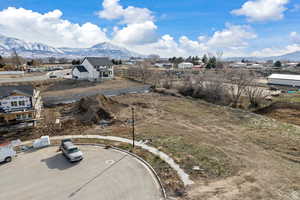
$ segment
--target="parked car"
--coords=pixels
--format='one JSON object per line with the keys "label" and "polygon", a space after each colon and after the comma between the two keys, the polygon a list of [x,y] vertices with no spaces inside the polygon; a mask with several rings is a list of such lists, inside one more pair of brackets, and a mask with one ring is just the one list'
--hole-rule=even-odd
{"label": "parked car", "polygon": [[58,77],[55,75],[51,75],[50,74],[49,78],[53,79]]}
{"label": "parked car", "polygon": [[65,157],[71,162],[81,161],[83,158],[83,154],[77,146],[75,146],[71,140],[72,139],[65,139],[61,141],[61,144],[60,149]]}
{"label": "parked car", "polygon": [[3,162],[11,162],[13,158],[14,157],[16,156],[16,152],[14,150],[12,145],[10,144],[12,143],[6,143],[4,144],[0,144],[0,163]]}

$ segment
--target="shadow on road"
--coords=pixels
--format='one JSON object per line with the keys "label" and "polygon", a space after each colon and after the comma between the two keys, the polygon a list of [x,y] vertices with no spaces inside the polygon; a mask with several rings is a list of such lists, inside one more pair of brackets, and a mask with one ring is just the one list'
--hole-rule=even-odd
{"label": "shadow on road", "polygon": [[57,154],[53,156],[46,159],[41,160],[41,162],[45,162],[48,168],[51,169],[65,170],[72,167],[77,165],[77,163],[71,163],[61,154]]}

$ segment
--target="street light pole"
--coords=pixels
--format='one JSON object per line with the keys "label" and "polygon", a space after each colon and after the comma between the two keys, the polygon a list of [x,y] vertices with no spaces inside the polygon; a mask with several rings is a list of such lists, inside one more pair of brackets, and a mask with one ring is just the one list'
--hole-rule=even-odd
{"label": "street light pole", "polygon": [[133,150],[135,146],[135,120],[134,111],[134,107],[132,107],[132,134],[133,144],[132,142],[133,146]]}

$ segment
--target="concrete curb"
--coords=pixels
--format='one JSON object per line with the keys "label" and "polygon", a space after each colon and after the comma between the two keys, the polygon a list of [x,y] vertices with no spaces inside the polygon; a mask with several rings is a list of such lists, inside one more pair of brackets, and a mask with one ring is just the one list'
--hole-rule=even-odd
{"label": "concrete curb", "polygon": [[[184,170],[169,156],[165,153],[161,151],[160,152],[157,148],[150,146],[149,146],[141,142],[136,141],[136,146],[138,146],[147,151],[157,156],[168,164],[172,169],[176,171],[179,177],[186,187],[195,183],[190,179],[188,174],[184,172]],[[52,140],[59,140],[67,138],[74,139],[96,139],[114,141],[130,144],[132,144],[132,140],[130,140],[126,138],[111,136],[91,135],[65,135],[61,136],[54,136],[49,138]],[[21,144],[25,145],[28,144],[34,140],[29,140],[31,141],[26,141]]]}

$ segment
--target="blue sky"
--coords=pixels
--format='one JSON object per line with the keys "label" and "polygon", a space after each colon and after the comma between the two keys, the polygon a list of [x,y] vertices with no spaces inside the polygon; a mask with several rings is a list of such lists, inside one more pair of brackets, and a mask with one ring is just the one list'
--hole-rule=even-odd
{"label": "blue sky", "polygon": [[[145,0],[141,1],[125,0],[106,0],[106,8],[103,0],[24,0],[0,0],[0,33],[33,42],[42,42],[54,46],[64,45],[62,46],[84,47],[91,46],[95,42],[108,41],[146,54],[155,53],[165,56],[171,56],[172,52],[177,55],[201,54],[222,49],[225,55],[254,55],[263,56],[269,54],[277,55],[293,51],[300,50],[300,0],[232,0],[228,1],[216,0]],[[51,23],[42,17],[47,13],[52,12],[58,10]],[[79,28],[89,22],[100,29],[95,31],[94,28]],[[59,28],[66,20],[71,24],[63,29]],[[20,28],[14,28],[6,22],[14,23]],[[134,15],[141,18],[141,20],[134,20]],[[79,27],[74,29],[73,25],[78,23]],[[199,36],[205,36],[204,39],[199,40]],[[34,33],[30,32],[31,23]],[[22,29],[22,23],[28,25]],[[128,7],[134,8],[129,12]],[[49,26],[57,27],[52,30]],[[8,6],[15,9],[8,10]],[[41,18],[43,22],[39,22],[38,18]],[[17,17],[22,14],[23,18]],[[23,29],[28,30],[21,33]],[[59,38],[64,38],[59,42]],[[259,8],[258,15],[256,12]]]}

